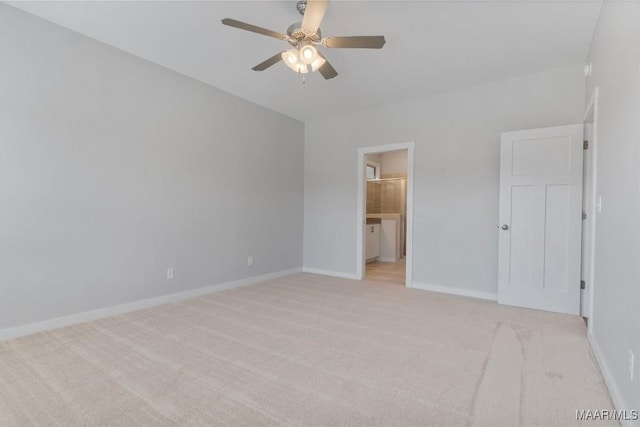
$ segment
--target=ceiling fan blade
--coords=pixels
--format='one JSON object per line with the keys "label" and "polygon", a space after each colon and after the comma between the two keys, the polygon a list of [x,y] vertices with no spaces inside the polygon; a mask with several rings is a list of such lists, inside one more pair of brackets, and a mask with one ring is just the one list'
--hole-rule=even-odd
{"label": "ceiling fan blade", "polygon": [[328,7],[329,0],[307,0],[306,7],[302,22],[302,28],[310,33],[314,33],[317,32],[319,27]]}
{"label": "ceiling fan blade", "polygon": [[289,38],[287,35],[267,29],[243,22],[228,18],[224,18],[221,22],[225,25],[260,34],[275,38],[282,40],[286,40]]}
{"label": "ceiling fan blade", "polygon": [[278,62],[282,60],[282,51],[259,64],[253,67],[252,70],[257,71],[262,71],[270,67]]}
{"label": "ceiling fan blade", "polygon": [[360,48],[381,49],[386,42],[384,36],[351,36],[349,37],[329,37],[323,40],[323,45],[329,48]]}
{"label": "ceiling fan blade", "polygon": [[337,72],[330,63],[326,59],[323,55],[318,52],[318,55],[323,58],[325,62],[318,70],[323,77],[328,80],[333,78],[337,76],[338,74]]}

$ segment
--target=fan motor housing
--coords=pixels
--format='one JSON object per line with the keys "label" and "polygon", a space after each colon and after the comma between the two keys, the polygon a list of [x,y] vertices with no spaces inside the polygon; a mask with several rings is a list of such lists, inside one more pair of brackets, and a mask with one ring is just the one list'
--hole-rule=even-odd
{"label": "fan motor housing", "polygon": [[318,42],[321,38],[321,32],[319,28],[316,32],[310,33],[302,28],[302,22],[298,22],[290,25],[287,30],[287,34],[293,39],[288,42],[294,46],[298,44],[299,42],[304,41]]}

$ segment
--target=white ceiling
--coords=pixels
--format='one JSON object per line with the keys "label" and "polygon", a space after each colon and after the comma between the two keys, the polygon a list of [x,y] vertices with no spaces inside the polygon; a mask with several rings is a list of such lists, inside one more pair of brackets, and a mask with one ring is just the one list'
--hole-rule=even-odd
{"label": "white ceiling", "polygon": [[251,67],[289,46],[286,42],[221,25],[220,20],[228,17],[282,32],[292,23],[300,20],[294,1],[262,1],[89,2],[8,2],[13,6],[194,78],[256,103],[301,120],[316,116],[339,114],[380,104],[392,103],[584,61],[599,14],[602,1],[332,1],[321,27],[324,36],[385,35],[387,43],[382,50],[347,49],[325,49],[325,54],[340,75],[326,82],[318,73],[309,74],[305,85],[300,77],[280,62],[264,72],[253,72]]}

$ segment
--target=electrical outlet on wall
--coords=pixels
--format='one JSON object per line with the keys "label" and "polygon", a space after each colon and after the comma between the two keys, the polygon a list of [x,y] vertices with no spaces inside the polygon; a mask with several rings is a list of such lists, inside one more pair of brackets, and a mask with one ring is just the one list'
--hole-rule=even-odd
{"label": "electrical outlet on wall", "polygon": [[175,270],[172,266],[171,268],[167,268],[166,275],[167,280],[174,279],[175,277]]}
{"label": "electrical outlet on wall", "polygon": [[252,256],[248,256],[247,260],[247,264],[248,266],[252,266],[254,263],[254,257]]}
{"label": "electrical outlet on wall", "polygon": [[632,382],[634,379],[634,354],[630,348],[628,351],[629,355],[628,356],[628,368],[630,379]]}

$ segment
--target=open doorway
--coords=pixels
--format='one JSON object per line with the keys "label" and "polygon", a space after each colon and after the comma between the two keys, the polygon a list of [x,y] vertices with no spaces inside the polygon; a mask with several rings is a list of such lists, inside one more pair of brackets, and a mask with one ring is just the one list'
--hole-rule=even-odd
{"label": "open doorway", "polygon": [[411,237],[412,233],[413,143],[405,143],[360,149],[358,153],[359,180],[358,191],[358,219],[360,235],[358,241],[358,278],[379,281],[392,284],[411,285]]}

